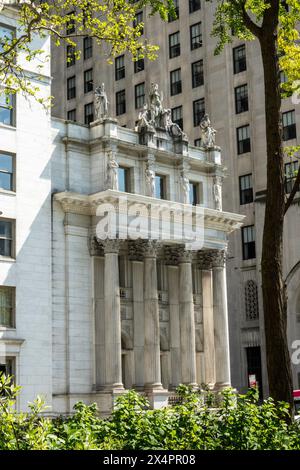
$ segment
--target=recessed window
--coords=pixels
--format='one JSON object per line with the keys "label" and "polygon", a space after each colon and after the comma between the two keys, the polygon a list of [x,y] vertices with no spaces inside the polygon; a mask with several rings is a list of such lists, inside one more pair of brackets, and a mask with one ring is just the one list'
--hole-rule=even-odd
{"label": "recessed window", "polygon": [[235,88],[235,100],[236,114],[239,114],[248,111],[249,107],[248,96],[248,88],[246,84],[245,85],[239,86]]}
{"label": "recessed window", "polygon": [[257,258],[256,257],[255,235],[254,225],[250,226],[247,226],[242,228],[242,239],[243,255],[243,259],[245,260]]}
{"label": "recessed window", "polygon": [[172,22],[178,19],[179,19],[179,0],[173,0],[174,9],[174,13],[173,15],[169,14],[168,17],[168,22]]}
{"label": "recessed window", "polygon": [[67,35],[71,35],[71,34],[75,33],[75,17],[74,19],[75,12],[71,12],[67,14],[68,19],[66,25],[66,33]]}
{"label": "recessed window", "polygon": [[94,105],[93,103],[89,103],[84,106],[84,120],[85,124],[89,125],[90,123],[94,121]]}
{"label": "recessed window", "polygon": [[171,96],[173,96],[181,93],[182,91],[181,71],[181,69],[176,69],[170,73],[171,94]]}
{"label": "recessed window", "polygon": [[253,189],[252,178],[252,174],[246,174],[248,175],[240,176],[239,180],[240,192],[240,204],[243,205],[248,204],[253,202]]}
{"label": "recessed window", "polygon": [[69,110],[67,113],[67,120],[71,121],[76,122],[76,109],[71,109],[73,110]]}
{"label": "recessed window", "polygon": [[237,145],[238,155],[242,154],[247,153],[251,151],[250,130],[249,124],[248,125],[237,128]]}
{"label": "recessed window", "polygon": [[4,189],[6,190],[13,191],[14,189],[14,162],[15,158],[13,155],[0,152],[0,189]]}
{"label": "recessed window", "polygon": [[156,174],[155,179],[155,197],[159,199],[166,199],[166,178],[165,176]]}
{"label": "recessed window", "polygon": [[86,60],[92,57],[93,53],[93,39],[90,37],[85,37],[83,40],[83,52],[84,60]]}
{"label": "recessed window", "polygon": [[11,28],[7,26],[1,25],[0,26],[0,53],[4,51],[4,46],[10,44],[11,40],[13,39],[15,35],[15,31],[14,28]]}
{"label": "recessed window", "polygon": [[6,357],[1,356],[0,359],[0,375],[3,374],[7,376],[15,376],[15,358],[11,357]]}
{"label": "recessed window", "polygon": [[202,46],[202,38],[201,23],[196,23],[198,24],[195,24],[190,27],[190,36],[191,46],[191,50],[194,50]]}
{"label": "recessed window", "polygon": [[180,106],[173,108],[171,111],[172,118],[172,122],[176,124],[183,130],[184,125],[183,122],[183,110],[182,106]]}
{"label": "recessed window", "polygon": [[128,168],[123,167],[119,166],[118,171],[118,190],[122,192],[126,192],[129,193],[130,191],[130,169]]}
{"label": "recessed window", "polygon": [[203,64],[203,60],[200,60],[193,63],[192,64],[192,87],[195,88],[203,85],[204,83],[204,75]]}
{"label": "recessed window", "polygon": [[284,141],[291,140],[296,138],[296,129],[295,112],[293,109],[292,111],[286,112],[282,114],[283,126],[283,139]]}
{"label": "recessed window", "polygon": [[194,140],[194,146],[197,147],[201,147],[201,138],[198,138]]}
{"label": "recessed window", "polygon": [[172,58],[176,57],[180,55],[180,34],[181,33],[177,32],[176,33],[169,35],[169,57]]}
{"label": "recessed window", "polygon": [[14,116],[15,100],[15,96],[11,94],[5,95],[7,94],[1,93],[0,96],[0,123],[1,123],[12,126],[14,125]]}
{"label": "recessed window", "polygon": [[0,256],[11,257],[13,257],[13,221],[8,220],[4,219],[0,219]]}
{"label": "recessed window", "polygon": [[126,99],[125,90],[122,90],[116,93],[116,114],[117,116],[126,113]]}
{"label": "recessed window", "polygon": [[[285,188],[286,194],[290,194],[294,186],[298,172],[299,166],[299,161],[296,161],[285,164]],[[298,189],[299,191],[299,186]]]}
{"label": "recessed window", "polygon": [[138,73],[144,70],[145,66],[145,63],[144,58],[141,58],[134,62],[134,73]]}
{"label": "recessed window", "polygon": [[123,54],[115,59],[115,80],[117,81],[121,79],[125,78],[125,57]]}
{"label": "recessed window", "polygon": [[200,123],[205,114],[205,101],[204,97],[193,102],[193,114],[194,126],[198,126]]}
{"label": "recessed window", "polygon": [[246,70],[247,69],[246,56],[246,48],[244,44],[233,49],[233,56],[234,74],[237,74],[242,72]]}
{"label": "recessed window", "polygon": [[135,86],[135,108],[138,109],[142,108],[144,106],[145,102],[145,83],[141,83]]}
{"label": "recessed window", "polygon": [[0,326],[9,327],[13,327],[14,325],[15,313],[14,315],[15,307],[15,288],[6,286],[0,286]]}
{"label": "recessed window", "polygon": [[84,93],[87,93],[93,91],[93,69],[89,69],[89,70],[84,71]]}
{"label": "recessed window", "polygon": [[68,45],[67,48],[67,67],[73,66],[74,65],[76,60],[75,57],[75,47],[70,45]]}
{"label": "recessed window", "polygon": [[201,202],[200,191],[200,183],[194,182],[190,182],[189,187],[190,185],[189,197],[190,201],[190,205],[191,204],[195,206]]}
{"label": "recessed window", "polygon": [[67,98],[68,100],[72,99],[76,97],[76,78],[77,77],[73,76],[69,78],[68,77],[67,84]]}
{"label": "recessed window", "polygon": [[200,9],[201,9],[201,0],[189,0],[189,13],[192,13]]}
{"label": "recessed window", "polygon": [[[133,21],[133,27],[135,28],[142,23],[143,23],[143,12],[141,11],[139,12],[135,15],[134,23]],[[142,35],[144,34],[144,30],[142,26],[141,28],[140,33]]]}

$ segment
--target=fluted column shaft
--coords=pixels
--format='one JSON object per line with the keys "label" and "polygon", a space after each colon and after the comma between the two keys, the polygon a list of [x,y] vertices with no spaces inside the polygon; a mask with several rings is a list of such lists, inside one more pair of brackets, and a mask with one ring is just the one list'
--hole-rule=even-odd
{"label": "fluted column shaft", "polygon": [[179,255],[179,298],[180,320],[180,333],[181,355],[181,377],[182,383],[196,386],[196,360],[195,337],[195,329],[194,306],[193,298],[192,265],[192,253],[184,250],[182,250]]}
{"label": "fluted column shaft", "polygon": [[215,389],[221,389],[230,386],[231,382],[230,365],[229,333],[228,324],[227,292],[226,281],[225,258],[225,251],[217,251],[213,257],[212,265],[213,267],[213,298],[214,320],[215,361],[216,379]]}
{"label": "fluted column shaft", "polygon": [[145,384],[145,388],[152,390],[162,388],[161,379],[160,356],[160,336],[159,313],[157,283],[156,252],[156,246],[154,242],[148,241],[144,243],[144,325],[145,331],[144,360],[145,369],[144,374]]}
{"label": "fluted column shaft", "polygon": [[120,302],[119,275],[118,260],[119,244],[119,240],[106,240],[103,244],[105,258],[104,275],[104,292],[105,326],[105,388],[110,389],[123,389],[122,378],[121,342],[121,325]]}

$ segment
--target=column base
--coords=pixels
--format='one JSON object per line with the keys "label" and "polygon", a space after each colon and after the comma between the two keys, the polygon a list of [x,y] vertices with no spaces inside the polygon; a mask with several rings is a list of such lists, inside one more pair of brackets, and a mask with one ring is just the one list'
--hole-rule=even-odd
{"label": "column base", "polygon": [[221,391],[227,388],[232,388],[230,383],[221,382],[214,384],[214,391]]}
{"label": "column base", "polygon": [[116,383],[112,384],[106,384],[101,386],[96,390],[99,391],[115,393],[121,392],[121,393],[125,391],[125,389],[122,383]]}
{"label": "column base", "polygon": [[168,406],[168,399],[170,394],[169,394],[168,390],[162,388],[160,389],[145,390],[144,392],[148,400],[149,400],[150,406],[153,409],[159,409]]}

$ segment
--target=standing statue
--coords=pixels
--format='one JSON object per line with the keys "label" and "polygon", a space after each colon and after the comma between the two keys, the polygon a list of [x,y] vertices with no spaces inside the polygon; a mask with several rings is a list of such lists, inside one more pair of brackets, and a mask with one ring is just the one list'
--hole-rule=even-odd
{"label": "standing statue", "polygon": [[110,152],[109,158],[107,164],[107,185],[108,189],[117,190],[118,190],[118,170],[119,166],[117,162],[114,158],[113,152]]}
{"label": "standing statue", "polygon": [[189,180],[185,174],[186,173],[182,172],[181,177],[181,185],[183,196],[183,203],[185,204],[189,204],[190,202],[190,184]]}
{"label": "standing statue", "polygon": [[219,176],[215,176],[214,180],[213,189],[213,193],[215,205],[215,209],[219,211],[222,211],[222,178]]}
{"label": "standing statue", "polygon": [[151,83],[151,86],[149,94],[149,100],[150,120],[151,124],[154,123],[158,128],[160,125],[159,119],[163,109],[162,106],[162,97],[159,92],[158,85],[158,84]]}
{"label": "standing statue", "polygon": [[155,171],[148,166],[145,173],[146,181],[146,195],[151,197],[155,197]]}
{"label": "standing statue", "polygon": [[97,87],[95,90],[95,100],[96,98],[95,105],[95,116],[97,120],[102,119],[108,116],[108,101],[104,83],[102,83],[102,85]]}
{"label": "standing statue", "polygon": [[200,123],[201,135],[201,146],[206,149],[211,148],[215,146],[215,136],[217,131],[211,126],[211,123],[208,114],[205,114]]}

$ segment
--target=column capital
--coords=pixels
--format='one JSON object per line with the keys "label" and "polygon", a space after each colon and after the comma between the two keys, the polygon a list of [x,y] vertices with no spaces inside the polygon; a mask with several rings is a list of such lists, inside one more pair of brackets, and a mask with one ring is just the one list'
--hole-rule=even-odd
{"label": "column capital", "polygon": [[226,258],[226,254],[227,254],[226,250],[215,250],[207,251],[209,250],[198,251],[198,267],[203,270],[209,270],[213,268],[220,267],[224,268],[223,267],[225,266]]}
{"label": "column capital", "polygon": [[212,252],[212,267],[215,268],[223,268],[225,267],[227,252],[226,250],[214,250],[216,251]]}
{"label": "column capital", "polygon": [[101,245],[103,248],[104,254],[114,253],[117,254],[119,253],[120,248],[122,241],[118,239],[108,239],[108,238],[104,240],[98,240],[98,241]]}
{"label": "column capital", "polygon": [[179,262],[179,260],[178,247],[169,246],[165,246],[164,249],[164,258],[167,266],[178,266]]}
{"label": "column capital", "polygon": [[93,236],[90,236],[88,241],[88,245],[90,256],[99,256],[103,257],[104,253],[103,251],[103,247],[101,245],[98,241],[96,237],[92,235]]}
{"label": "column capital", "polygon": [[129,240],[128,243],[128,252],[129,260],[132,261],[136,261],[143,262],[144,258],[144,251],[143,247],[142,240]]}
{"label": "column capital", "polygon": [[143,252],[144,258],[156,258],[159,250],[161,246],[157,240],[141,240],[141,245]]}
{"label": "column capital", "polygon": [[179,247],[181,248],[178,248],[178,258],[179,264],[186,263],[192,263],[193,257],[193,252],[189,250],[187,250],[183,247]]}

